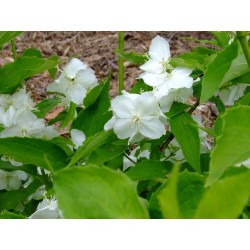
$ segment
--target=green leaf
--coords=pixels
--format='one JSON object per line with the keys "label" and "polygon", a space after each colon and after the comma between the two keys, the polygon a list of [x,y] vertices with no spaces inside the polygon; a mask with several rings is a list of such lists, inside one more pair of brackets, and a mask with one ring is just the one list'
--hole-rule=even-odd
{"label": "green leaf", "polygon": [[72,156],[73,153],[73,149],[69,147],[71,146],[73,147],[74,145],[71,140],[70,138],[66,138],[61,136],[57,136],[59,137],[56,137],[52,139],[51,140],[51,141],[62,149],[63,149],[65,153],[69,156]]}
{"label": "green leaf", "polygon": [[116,51],[115,49],[115,53],[121,57],[123,59],[132,63],[133,64],[141,64],[145,63],[148,59],[146,55],[141,55],[135,52],[127,52],[127,53],[123,51],[119,51],[118,48]]}
{"label": "green leaf", "polygon": [[74,102],[70,102],[70,105],[65,118],[62,122],[60,126],[60,128],[64,128],[74,119],[76,108],[76,104]]}
{"label": "green leaf", "polygon": [[222,48],[224,48],[228,46],[229,44],[230,38],[227,32],[221,31],[214,31],[212,32],[211,32],[213,36],[214,36],[216,40],[218,45]]}
{"label": "green leaf", "polygon": [[55,60],[55,58],[51,58],[47,59],[32,57],[19,57],[15,62],[9,63],[4,66],[5,67],[0,68],[0,93],[2,93],[7,94],[12,93],[17,89],[21,82],[23,80],[27,78],[43,72],[44,71],[54,67],[58,64],[58,60]]}
{"label": "green leaf", "polygon": [[185,170],[178,175],[178,190],[177,192],[178,196],[178,200],[180,215],[181,218],[193,218],[193,217],[202,197],[204,192],[204,178],[203,176],[193,172],[189,172]]}
{"label": "green leaf", "polygon": [[143,80],[141,79],[139,79],[136,83],[131,89],[131,90],[128,92],[133,93],[139,94],[143,92],[150,91],[153,89],[151,86],[145,84]]}
{"label": "green leaf", "polygon": [[12,40],[17,36],[23,33],[22,31],[0,31],[0,47],[4,44]]}
{"label": "green leaf", "polygon": [[59,147],[51,142],[45,140],[33,138],[25,138],[13,137],[11,138],[0,138],[0,154],[9,155],[17,161],[22,162],[25,164],[33,164],[39,166],[48,170],[52,172],[66,166],[68,161],[66,153]]}
{"label": "green leaf", "polygon": [[183,112],[171,118],[170,118],[169,122],[171,127],[171,131],[173,132],[174,136],[179,144],[185,157],[190,165],[198,172],[200,172],[200,141],[199,134],[197,126],[197,123],[193,120],[191,116],[185,112]]}
{"label": "green leaf", "polygon": [[222,86],[235,78],[245,74],[249,71],[247,63],[241,48],[238,43],[233,43],[228,46],[223,50],[217,54],[216,58],[209,64],[205,73],[202,84],[201,103],[205,102],[208,99],[213,96],[218,89]]}
{"label": "green leaf", "polygon": [[180,216],[179,206],[178,202],[177,193],[177,188],[178,178],[179,166],[175,166],[171,174],[171,176],[164,187],[165,188],[162,188],[157,196],[162,214],[164,218],[175,219],[179,218]]}
{"label": "green leaf", "polygon": [[98,85],[92,89],[91,90],[84,99],[84,105],[86,108],[91,105],[95,103],[100,94],[103,87],[103,84],[102,83],[98,83],[100,84]]}
{"label": "green leaf", "polygon": [[177,102],[174,102],[171,107],[169,111],[169,112],[166,113],[166,115],[169,119],[170,118],[181,113],[192,106],[185,104]]}
{"label": "green leaf", "polygon": [[21,57],[34,57],[41,58],[43,57],[41,51],[38,50],[34,48],[31,48],[27,49],[23,52]]}
{"label": "green leaf", "polygon": [[35,106],[36,110],[34,111],[35,115],[39,118],[44,118],[45,115],[50,111],[58,104],[60,103],[60,100],[57,98],[50,98],[48,99],[44,99],[41,101]]}
{"label": "green leaf", "polygon": [[250,92],[249,92],[246,94],[238,100],[235,104],[236,105],[243,105],[250,106]]}
{"label": "green leaf", "polygon": [[21,202],[27,198],[32,194],[36,192],[39,187],[43,185],[43,184],[39,179],[35,179],[27,188],[22,188],[18,190],[9,191],[5,193],[0,194],[0,210],[4,210],[2,209],[8,210],[16,208],[20,203]]}
{"label": "green leaf", "polygon": [[221,114],[223,112],[225,111],[225,106],[223,102],[217,97],[214,96],[211,98],[210,99],[211,102],[215,102],[216,106]]}
{"label": "green leaf", "polygon": [[79,160],[84,158],[88,156],[95,150],[99,147],[106,143],[111,139],[112,131],[110,130],[108,131],[102,131],[98,133],[93,136],[86,139],[83,144],[73,156],[70,162],[67,167],[71,167],[72,166]]}
{"label": "green leaf", "polygon": [[112,114],[109,110],[110,106],[109,91],[110,79],[110,75],[106,80],[100,94],[95,103],[86,108],[87,109],[82,110],[72,124],[71,129],[78,129],[83,131],[87,137],[91,136],[103,130],[103,128],[106,122],[111,118]]}
{"label": "green leaf", "polygon": [[58,200],[58,205],[65,218],[73,218],[77,219],[84,218],[100,218],[98,219],[107,218],[148,218],[148,212],[142,204],[136,191],[136,185],[126,175],[121,172],[118,172],[105,167],[86,166],[83,168],[77,168],[64,170],[55,174],[54,181],[55,189]]}
{"label": "green leaf", "polygon": [[224,179],[220,180],[210,187],[205,193],[199,205],[194,218],[213,219],[231,219],[238,218],[242,211],[244,207],[247,203],[250,195],[250,181],[249,183],[250,175],[250,170],[249,170],[241,174],[234,175]]}
{"label": "green leaf", "polygon": [[171,162],[161,161],[151,160],[147,160],[137,164],[133,167],[127,172],[126,173],[131,179],[136,181],[147,180],[160,177],[164,177],[171,171],[172,167],[172,163]]}
{"label": "green leaf", "polygon": [[232,84],[250,84],[250,72],[249,72],[245,74],[232,80]]}
{"label": "green leaf", "polygon": [[0,213],[0,219],[25,219],[26,217],[20,214],[16,214],[8,211],[2,211],[4,212]]}
{"label": "green leaf", "polygon": [[248,159],[250,156],[250,149],[249,145],[250,137],[250,126],[249,128],[250,120],[250,106],[236,106],[229,109],[223,114],[219,117],[222,121],[222,125],[218,126],[223,130],[216,140],[216,144],[214,148],[211,153],[210,170],[209,175],[206,182],[206,186],[212,185],[215,181],[219,179],[227,167],[234,165]]}
{"label": "green leaf", "polygon": [[100,166],[101,165],[108,161],[113,159],[124,152],[128,146],[122,146],[111,144],[106,144],[93,151],[92,153],[88,159],[87,162],[87,164],[92,164]]}

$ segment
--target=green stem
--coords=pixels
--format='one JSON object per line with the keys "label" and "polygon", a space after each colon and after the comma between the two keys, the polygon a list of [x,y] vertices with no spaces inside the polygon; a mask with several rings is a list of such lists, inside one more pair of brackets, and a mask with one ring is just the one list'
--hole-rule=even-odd
{"label": "green stem", "polygon": [[247,32],[245,31],[237,31],[237,37],[240,43],[246,58],[249,68],[250,70],[250,49],[248,45],[247,36]]}
{"label": "green stem", "polygon": [[[120,57],[122,56],[118,56],[119,75],[118,76],[119,83],[118,90],[119,88],[119,93],[120,95],[123,89],[124,91],[124,66],[123,64],[124,60]],[[118,50],[121,52],[125,51],[124,50],[124,33],[123,31],[119,31],[118,34]]]}
{"label": "green stem", "polygon": [[17,59],[17,55],[16,48],[14,40],[15,39],[11,40],[11,45],[12,49],[13,57],[16,62]]}

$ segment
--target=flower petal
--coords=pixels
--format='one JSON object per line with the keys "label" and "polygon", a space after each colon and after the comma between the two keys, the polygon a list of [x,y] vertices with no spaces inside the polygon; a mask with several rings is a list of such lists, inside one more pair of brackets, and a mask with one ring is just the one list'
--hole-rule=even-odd
{"label": "flower petal", "polygon": [[106,131],[111,129],[115,126],[114,125],[117,120],[116,116],[113,116],[104,126],[104,130]]}
{"label": "flower petal", "polygon": [[83,143],[86,139],[86,135],[80,130],[76,129],[73,129],[69,132],[71,133],[71,137],[72,141],[75,145],[75,149],[78,149]]}
{"label": "flower petal", "polygon": [[81,105],[83,103],[83,99],[84,99],[86,95],[86,91],[85,88],[78,84],[72,84],[72,85],[68,87],[66,95],[67,98],[73,102],[78,105]]}
{"label": "flower petal", "polygon": [[152,40],[152,42],[149,49],[149,55],[151,58],[160,62],[165,61],[163,62],[167,62],[170,58],[170,50],[169,43],[163,38],[158,35]]}
{"label": "flower petal", "polygon": [[135,134],[139,132],[138,131],[136,127],[132,121],[131,119],[120,119],[116,121],[113,128],[115,133],[119,139],[125,139],[131,137],[135,132]]}
{"label": "flower petal", "polygon": [[146,119],[141,120],[141,123],[139,127],[139,131],[142,135],[151,139],[157,139],[159,138],[166,133],[166,130],[164,124],[158,119],[154,119],[156,118],[149,120],[144,120]]}
{"label": "flower petal", "polygon": [[85,70],[87,67],[87,65],[82,62],[78,59],[77,58],[73,58],[68,64],[65,68],[64,71],[67,76],[71,78],[75,78],[76,74],[81,70]]}
{"label": "flower petal", "polygon": [[89,68],[85,69],[87,70],[81,70],[77,73],[75,78],[74,80],[76,84],[80,84],[82,86],[88,91],[92,89],[93,88],[98,85],[97,83],[97,79],[95,75],[93,70]]}
{"label": "flower petal", "polygon": [[164,72],[164,68],[162,63],[163,62],[159,61],[153,59],[149,59],[146,63],[140,66],[139,68],[144,71],[150,73],[159,74]]}
{"label": "flower petal", "polygon": [[177,67],[171,72],[172,76],[173,77],[168,78],[166,82],[169,88],[177,89],[180,88],[191,88],[193,84],[193,78],[189,76],[191,74],[192,70],[193,69],[187,68],[183,68]]}
{"label": "flower petal", "polygon": [[144,74],[143,72],[140,76],[146,84],[153,87],[158,86],[162,84],[166,81],[167,73],[157,74],[156,74],[145,72]]}
{"label": "flower petal", "polygon": [[134,113],[134,102],[137,100],[129,97],[132,96],[137,96],[136,97],[140,95],[132,94],[128,94],[127,92],[127,94],[120,96],[118,96],[111,101],[111,106],[114,113],[120,118],[130,118]]}

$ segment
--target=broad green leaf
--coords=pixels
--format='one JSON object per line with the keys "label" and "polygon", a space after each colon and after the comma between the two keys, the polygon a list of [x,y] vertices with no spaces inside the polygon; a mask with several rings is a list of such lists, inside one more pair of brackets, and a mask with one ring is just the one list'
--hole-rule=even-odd
{"label": "broad green leaf", "polygon": [[73,148],[74,144],[72,142],[70,138],[66,138],[61,136],[57,136],[59,137],[56,137],[52,139],[51,140],[51,141],[65,151],[65,152],[68,156],[72,156],[73,152]]}
{"label": "broad green leaf", "polygon": [[152,178],[164,177],[171,171],[172,167],[172,163],[170,162],[159,161],[153,160],[147,160],[137,164],[133,167],[127,172],[126,173],[131,179],[136,181],[147,180],[154,179]]}
{"label": "broad green leaf", "polygon": [[75,115],[76,109],[76,104],[74,102],[70,102],[70,105],[65,118],[61,123],[60,128],[64,128],[68,125],[69,125],[70,122],[73,121]]}
{"label": "broad green leaf", "polygon": [[70,162],[67,167],[71,167],[72,166],[79,160],[84,158],[88,156],[95,150],[99,147],[106,143],[110,140],[112,133],[112,131],[110,130],[108,131],[102,131],[98,133],[93,136],[86,139],[83,144],[73,156]]}
{"label": "broad green leaf", "polygon": [[250,195],[250,169],[241,174],[233,175],[224,179],[222,179],[217,182],[208,189],[206,191],[199,205],[195,214],[195,218],[210,219],[233,219],[238,218],[249,199]]}
{"label": "broad green leaf", "polygon": [[162,188],[157,196],[162,214],[164,218],[175,219],[180,218],[180,214],[178,200],[177,194],[178,192],[177,186],[178,180],[178,175],[179,167],[175,166],[172,172],[171,176],[164,187],[165,188]]}
{"label": "broad green leaf", "polygon": [[170,118],[181,113],[192,106],[185,104],[177,102],[174,102],[171,107],[169,111],[169,112],[166,113],[166,115],[169,119]]}
{"label": "broad green leaf", "polygon": [[63,111],[59,113],[55,118],[51,119],[48,123],[48,125],[51,125],[57,122],[61,121],[65,119],[67,115],[67,112],[65,111]]}
{"label": "broad green leaf", "polygon": [[171,131],[173,132],[174,136],[179,144],[185,157],[190,165],[198,172],[200,172],[200,141],[199,134],[197,126],[197,123],[193,120],[191,116],[185,112],[183,112],[171,118],[170,118],[169,122],[171,127]]}
{"label": "broad green leaf", "polygon": [[28,49],[27,49],[23,52],[21,57],[34,57],[41,58],[43,57],[41,51],[34,48],[30,48]]}
{"label": "broad green leaf", "polygon": [[146,55],[141,55],[135,52],[127,52],[116,50],[115,49],[115,53],[121,57],[121,58],[134,64],[141,64],[145,63],[148,59]]}
{"label": "broad green leaf", "polygon": [[250,120],[250,106],[240,106],[233,107],[220,116],[221,121],[222,119],[222,124],[219,126],[222,131],[216,140],[216,145],[211,153],[210,170],[209,175],[206,182],[206,186],[212,185],[215,181],[219,179],[227,167],[234,165],[250,158],[250,126],[249,128]]}
{"label": "broad green leaf", "polygon": [[249,92],[246,94],[237,101],[235,105],[243,105],[250,106],[250,92]]}
{"label": "broad green leaf", "polygon": [[87,109],[82,110],[72,124],[71,129],[78,129],[83,131],[87,137],[91,136],[103,130],[103,128],[106,122],[111,118],[112,114],[110,111],[108,111],[110,107],[109,90],[110,81],[110,77],[108,77],[105,82],[100,94],[95,103],[86,108]]}
{"label": "broad green leaf", "polygon": [[124,152],[125,151],[127,147],[126,146],[122,146],[111,144],[107,143],[109,144],[106,144],[93,151],[87,161],[87,164],[92,164],[100,166],[101,165],[108,161],[113,159]]}
{"label": "broad green leaf", "polygon": [[250,84],[250,72],[249,72],[245,74],[232,80],[232,84]]}
{"label": "broad green leaf", "polygon": [[44,118],[45,115],[50,111],[58,104],[60,103],[60,100],[57,98],[52,98],[48,99],[44,99],[38,103],[35,107],[35,111],[34,112],[38,118]]}
{"label": "broad green leaf", "polygon": [[23,33],[22,31],[0,31],[0,47],[4,44],[12,40],[17,36]]}
{"label": "broad green leaf", "polygon": [[0,93],[9,94],[7,93],[12,93],[17,89],[20,84],[22,80],[40,73],[44,71],[54,67],[58,64],[58,60],[55,60],[55,58],[51,58],[47,59],[32,57],[19,57],[15,62],[9,63],[4,66],[5,67],[0,68]]}
{"label": "broad green leaf", "polygon": [[113,219],[118,218],[148,218],[148,214],[146,208],[142,204],[136,191],[136,184],[129,179],[126,175],[121,172],[118,172],[105,167],[86,166],[83,168],[74,168],[60,171],[54,175],[54,186],[58,200],[59,209],[62,211],[65,218],[74,218],[76,219],[85,218],[89,219],[94,218],[102,219],[103,218],[109,218]]}
{"label": "broad green leaf", "polygon": [[136,83],[130,90],[130,91],[128,92],[133,93],[139,94],[143,92],[150,91],[153,89],[151,86],[145,84],[143,80],[141,79],[139,79]]}
{"label": "broad green leaf", "polygon": [[238,43],[233,43],[228,46],[223,50],[219,52],[215,59],[209,64],[205,73],[202,84],[201,103],[204,102],[214,95],[217,90],[224,84],[234,79],[235,78],[245,74],[249,71],[247,63],[241,48]]}
{"label": "broad green leaf", "polygon": [[98,85],[91,90],[84,99],[84,106],[87,107],[93,104],[94,102],[95,104],[95,102],[99,96],[103,87],[103,85],[99,83],[99,85]]}
{"label": "broad green leaf", "polygon": [[20,214],[16,214],[8,211],[4,211],[0,213],[0,219],[25,219],[26,217]]}
{"label": "broad green leaf", "polygon": [[9,155],[17,161],[21,162],[25,164],[33,164],[39,166],[48,170],[52,172],[66,166],[68,161],[66,153],[59,147],[52,142],[40,139],[32,138],[25,138],[13,137],[11,138],[0,138],[0,154]]}
{"label": "broad green leaf", "polygon": [[215,31],[211,32],[213,36],[214,36],[216,40],[218,45],[222,48],[224,48],[229,45],[230,38],[227,32],[223,31]]}
{"label": "broad green leaf", "polygon": [[43,185],[43,184],[40,180],[36,178],[28,187],[19,189],[19,190],[8,191],[8,192],[0,194],[0,210],[6,209],[4,210],[7,210],[12,209],[17,207],[20,203],[21,202],[27,198],[32,194],[36,192],[39,187]]}
{"label": "broad green leaf", "polygon": [[191,218],[193,217],[196,210],[203,195],[204,189],[204,178],[203,176],[193,172],[189,172],[185,170],[178,175],[178,189],[177,189],[179,209],[181,218]]}

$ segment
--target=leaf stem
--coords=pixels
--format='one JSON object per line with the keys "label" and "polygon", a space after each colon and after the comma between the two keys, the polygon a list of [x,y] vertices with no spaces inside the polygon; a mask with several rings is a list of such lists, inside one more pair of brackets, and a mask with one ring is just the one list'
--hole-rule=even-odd
{"label": "leaf stem", "polygon": [[[118,60],[119,72],[118,76],[119,84],[118,86],[119,92],[120,95],[123,89],[124,91],[124,67],[123,63],[124,61],[122,57],[120,56],[118,56]],[[123,31],[119,31],[118,34],[118,50],[121,52],[125,51],[124,50],[124,33]]]}
{"label": "leaf stem", "polygon": [[14,40],[15,39],[11,40],[11,44],[12,50],[14,61],[18,60],[17,59],[17,55],[16,48]]}
{"label": "leaf stem", "polygon": [[245,31],[237,31],[236,34],[237,32],[237,37],[240,43],[246,58],[249,68],[250,70],[250,49],[248,45],[247,36],[247,32]]}

